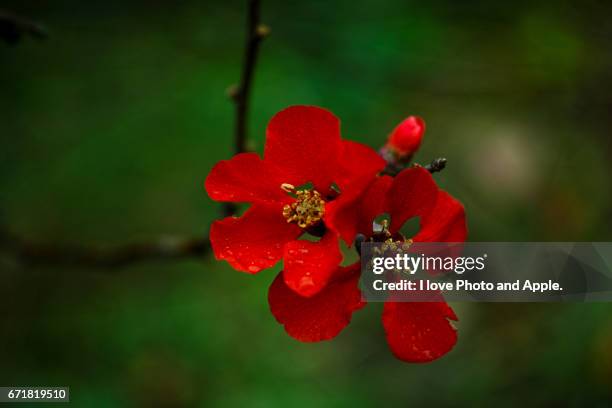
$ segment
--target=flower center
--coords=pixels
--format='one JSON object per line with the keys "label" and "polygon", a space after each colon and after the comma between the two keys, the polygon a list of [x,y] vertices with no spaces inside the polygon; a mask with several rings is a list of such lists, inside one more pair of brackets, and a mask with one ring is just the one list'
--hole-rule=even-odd
{"label": "flower center", "polygon": [[288,204],[283,207],[283,215],[288,223],[295,223],[302,228],[309,228],[320,222],[325,212],[325,202],[321,197],[320,193],[313,189],[296,190],[295,187],[289,184],[284,184],[280,186],[284,191],[295,194],[295,202]]}

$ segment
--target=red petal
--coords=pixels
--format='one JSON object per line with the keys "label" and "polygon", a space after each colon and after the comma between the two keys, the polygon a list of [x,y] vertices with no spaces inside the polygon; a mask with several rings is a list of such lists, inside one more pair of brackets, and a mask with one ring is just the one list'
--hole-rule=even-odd
{"label": "red petal", "polygon": [[382,321],[386,334],[387,340],[392,352],[398,359],[409,362],[427,362],[437,359],[452,349],[457,340],[457,332],[448,319],[457,320],[455,313],[445,302],[428,302],[424,303],[412,302],[387,302],[384,306]]}
{"label": "red petal", "polygon": [[213,200],[220,201],[244,202],[267,201],[282,201],[286,199],[286,194],[280,188],[283,177],[268,164],[261,160],[256,153],[243,153],[235,156],[231,159],[218,162],[212,169],[205,181],[205,187],[209,195]]}
{"label": "red petal", "polygon": [[342,239],[349,245],[351,245],[357,233],[362,233],[370,236],[372,232],[372,223],[377,216],[387,211],[387,192],[393,182],[393,178],[386,176],[380,176],[375,179],[365,191],[360,194],[345,195],[341,195],[335,200],[326,206],[325,223],[332,229],[341,235]]}
{"label": "red petal", "polygon": [[361,184],[362,188],[371,182],[372,178],[386,167],[386,161],[373,149],[363,144],[351,141],[342,141],[342,152],[339,165],[338,173],[334,180],[340,188],[342,192],[356,183]]}
{"label": "red petal", "polygon": [[414,238],[414,242],[464,242],[467,237],[467,230],[465,213],[463,205],[457,200],[444,191],[439,190],[435,206],[431,210],[426,216],[422,217],[420,230]]}
{"label": "red petal", "polygon": [[297,225],[287,223],[282,214],[282,209],[278,206],[266,204],[254,204],[240,218],[230,217],[214,222],[211,227],[210,234],[211,245],[216,258],[220,260],[227,260],[236,270],[252,273],[256,273],[265,268],[271,267],[281,258],[284,244],[297,238],[303,232]]}
{"label": "red petal", "polygon": [[373,231],[373,223],[376,217],[388,211],[389,205],[389,193],[395,180],[391,177],[386,175],[378,178],[370,186],[364,195],[362,199],[358,223],[358,231],[368,236],[371,236]]}
{"label": "red petal", "polygon": [[356,197],[349,199],[349,197],[343,197],[343,199],[337,199],[325,206],[325,215],[324,217],[326,226],[338,233],[348,246],[351,246],[357,233],[357,226],[359,214],[359,203]]}
{"label": "red petal", "polygon": [[267,138],[265,147],[264,160],[280,167],[286,175],[286,182],[298,186],[311,181],[317,190],[323,194],[327,193],[335,175],[341,150],[339,120],[329,111],[313,106],[292,106],[278,113],[271,120],[267,129]]}
{"label": "red petal", "polygon": [[284,266],[284,280],[288,287],[295,291],[298,294],[305,297],[310,297],[314,295],[324,288],[333,273],[338,267],[343,258],[339,248],[337,235],[333,232],[329,232],[318,242],[314,242],[302,240],[292,241],[285,245],[283,256]]}
{"label": "red petal", "polygon": [[430,173],[422,167],[413,167],[403,171],[396,176],[388,194],[389,208],[391,219],[390,231],[393,233],[397,232],[408,219],[418,216],[422,216],[428,213],[435,203],[438,191],[438,188]]}
{"label": "red petal", "polygon": [[338,269],[338,279],[331,282],[320,292],[313,297],[307,298],[298,295],[284,283],[283,272],[278,275],[270,287],[268,297],[270,308],[277,321],[282,324],[289,335],[303,342],[313,342],[332,339],[345,327],[350,323],[352,313],[365,305],[361,299],[361,295],[358,285],[360,264],[356,264],[349,267]]}

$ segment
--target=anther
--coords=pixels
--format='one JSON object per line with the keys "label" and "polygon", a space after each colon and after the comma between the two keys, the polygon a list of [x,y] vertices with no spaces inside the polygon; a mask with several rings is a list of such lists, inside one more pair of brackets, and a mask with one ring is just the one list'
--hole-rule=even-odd
{"label": "anther", "polygon": [[293,184],[286,183],[282,183],[280,187],[282,190],[288,193],[292,193],[295,189],[295,186],[291,185]]}
{"label": "anther", "polygon": [[296,195],[295,202],[288,204],[283,207],[283,215],[286,219],[288,223],[294,222],[302,228],[308,228],[318,223],[323,217],[325,210],[325,202],[321,197],[320,193],[315,190],[291,190],[287,192],[292,192]]}

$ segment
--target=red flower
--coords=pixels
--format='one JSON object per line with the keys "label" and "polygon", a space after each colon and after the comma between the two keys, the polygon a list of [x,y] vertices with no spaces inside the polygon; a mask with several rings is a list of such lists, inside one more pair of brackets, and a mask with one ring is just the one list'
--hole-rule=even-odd
{"label": "red flower", "polygon": [[[467,231],[463,206],[446,192],[439,190],[429,172],[419,166],[402,171],[395,179],[388,176],[378,177],[360,198],[358,205],[348,201],[329,204],[326,222],[337,229],[345,239],[359,232],[372,238],[372,222],[379,214],[388,213],[392,219],[387,232],[395,238],[404,223],[414,217],[420,217],[420,230],[412,239],[416,242],[462,242],[466,240]],[[358,286],[360,267],[358,263],[346,268],[337,269],[326,288],[311,298],[300,297],[288,289],[280,276],[271,285],[268,298],[271,310],[275,317],[292,337],[302,341],[318,341],[333,338],[349,323],[353,312],[364,305]],[[426,362],[441,357],[453,347],[457,339],[456,331],[448,320],[458,320],[456,316],[440,295],[440,302],[385,302],[382,321],[388,343],[393,353],[401,360],[412,362]]]}
{"label": "red flower", "polygon": [[[337,232],[325,227],[330,203],[354,202],[356,198],[386,164],[373,149],[355,142],[341,140],[339,121],[332,113],[318,107],[294,106],[275,114],[268,126],[263,160],[256,153],[244,153],[216,164],[206,179],[205,187],[211,198],[218,201],[247,202],[253,205],[240,217],[229,217],[213,223],[210,233],[210,240],[216,258],[226,260],[237,270],[252,273],[256,273],[275,264],[282,258],[284,262],[284,284],[302,296],[313,296],[325,286],[341,261]],[[305,232],[322,237],[318,242],[298,240]]]}
{"label": "red flower", "polygon": [[387,142],[386,147],[401,158],[408,157],[417,151],[420,146],[425,130],[425,123],[423,119],[417,116],[410,116],[399,124],[390,135]]}

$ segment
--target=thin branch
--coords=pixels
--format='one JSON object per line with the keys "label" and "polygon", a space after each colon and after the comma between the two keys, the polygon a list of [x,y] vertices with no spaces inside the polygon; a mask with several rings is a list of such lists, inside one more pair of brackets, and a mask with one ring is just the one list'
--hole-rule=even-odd
{"label": "thin branch", "polygon": [[31,35],[29,36],[39,39],[47,38],[47,32],[45,28],[38,24],[22,17],[18,16],[13,13],[4,10],[0,10],[0,37],[10,44],[15,44],[25,35]]}
{"label": "thin branch", "polygon": [[201,257],[210,251],[210,246],[207,238],[177,238],[167,237],[148,242],[130,244],[112,247],[99,247],[72,245],[41,244],[28,242],[12,234],[4,229],[0,229],[0,254],[4,253],[19,264],[26,265],[36,265],[74,267],[119,268],[145,261],[183,259]]}
{"label": "thin branch", "polygon": [[[247,151],[247,127],[250,97],[255,67],[261,42],[270,32],[269,27],[260,23],[260,0],[248,0],[246,36],[241,76],[239,84],[230,87],[229,93],[235,105],[234,153],[239,154]],[[225,216],[233,215],[236,211],[236,206],[231,203],[226,203],[223,207],[223,212]]]}
{"label": "thin branch", "polygon": [[431,173],[439,172],[443,170],[446,166],[447,162],[447,158],[439,158],[435,159],[429,164],[423,167]]}
{"label": "thin branch", "polygon": [[248,8],[246,38],[241,77],[239,84],[235,87],[232,96],[236,110],[236,116],[234,140],[234,149],[236,154],[247,151],[247,124],[250,96],[255,67],[257,60],[260,43],[269,33],[269,28],[260,23],[260,0],[249,0]]}

